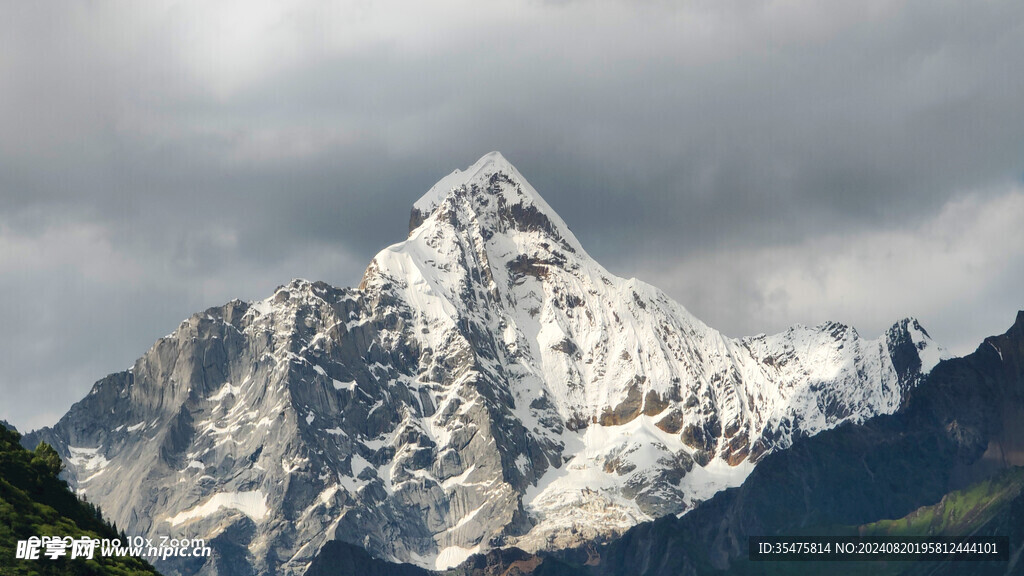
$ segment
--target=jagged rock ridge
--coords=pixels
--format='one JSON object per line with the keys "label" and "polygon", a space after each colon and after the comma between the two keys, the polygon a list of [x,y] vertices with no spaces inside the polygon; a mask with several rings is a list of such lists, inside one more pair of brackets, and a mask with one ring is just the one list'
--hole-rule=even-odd
{"label": "jagged rock ridge", "polygon": [[[301,573],[325,541],[336,539],[357,544],[379,557],[431,567],[452,566],[472,553],[511,543],[530,551],[608,538],[646,519],[684,512],[695,503],[742,481],[763,455],[788,447],[795,438],[897,409],[904,394],[943,354],[915,320],[901,320],[879,339],[864,340],[852,328],[836,323],[790,329],[782,334],[732,340],[711,329],[653,286],[613,276],[588,256],[564,222],[501,154],[491,152],[465,171],[448,175],[414,205],[409,238],[378,253],[355,290],[296,280],[255,304],[235,301],[193,316],[125,371],[104,379],[55,426],[32,436],[55,445],[68,460],[69,481],[132,534],[210,537],[218,553],[202,573]],[[162,564],[166,573],[194,573],[190,566]]]}
{"label": "jagged rock ridge", "polygon": [[[792,448],[767,456],[741,487],[723,491],[683,518],[667,517],[632,528],[622,537],[602,549],[596,560],[590,548],[558,553],[574,563],[589,561],[594,575],[695,576],[703,574],[748,574],[765,572],[748,560],[748,536],[879,533],[879,521],[901,535],[1000,536],[1010,539],[1010,562],[904,562],[900,574],[1021,574],[1024,545],[1024,501],[1019,492],[1001,497],[977,488],[986,481],[1001,483],[1021,475],[1024,464],[1024,311],[1019,311],[1015,322],[1005,334],[986,338],[973,354],[941,363],[908,396],[896,414],[878,416],[862,423],[844,425],[797,442]],[[942,502],[964,488],[971,488],[970,504],[924,525],[907,522],[923,507],[942,508]],[[824,562],[811,572],[814,562],[777,563],[780,573],[836,573],[836,562]],[[872,573],[868,567],[843,562],[841,571]]]}

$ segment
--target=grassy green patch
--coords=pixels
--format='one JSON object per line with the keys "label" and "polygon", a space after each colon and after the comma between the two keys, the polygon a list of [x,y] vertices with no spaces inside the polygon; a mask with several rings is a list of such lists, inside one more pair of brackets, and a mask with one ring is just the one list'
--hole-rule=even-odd
{"label": "grassy green patch", "polygon": [[[1015,537],[1006,531],[1004,525],[1008,517],[1011,524],[1016,525],[1021,501],[1024,497],[1024,468],[1017,467],[1007,469],[985,480],[972,485],[965,489],[948,493],[936,504],[922,507],[902,518],[882,520],[861,526],[819,526],[802,530],[789,536],[942,536],[950,537],[971,535],[987,531],[1011,536],[1011,545]],[[735,563],[727,574],[738,575],[786,576],[790,575],[833,576],[840,574],[854,576],[895,576],[907,573],[927,573],[930,567],[937,567],[942,562],[886,562],[882,561],[860,562],[752,562],[744,559]],[[970,569],[986,575],[992,567],[986,564],[972,564],[962,570]],[[989,525],[994,519],[997,526]],[[1002,523],[997,519],[1003,517]]]}
{"label": "grassy green patch", "polygon": [[1014,467],[962,490],[949,493],[938,503],[920,508],[900,519],[880,521],[860,527],[860,533],[867,535],[961,536],[969,534],[990,520],[1024,491],[1024,468]]}

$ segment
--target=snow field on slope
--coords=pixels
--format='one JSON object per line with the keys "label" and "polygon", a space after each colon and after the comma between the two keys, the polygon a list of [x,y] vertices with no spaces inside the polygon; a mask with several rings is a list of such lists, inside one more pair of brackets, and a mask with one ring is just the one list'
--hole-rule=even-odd
{"label": "snow field on slope", "polygon": [[266,502],[266,497],[261,490],[252,491],[216,493],[200,504],[165,520],[172,525],[175,526],[196,518],[204,518],[218,513],[222,510],[235,510],[240,512],[256,522],[264,520],[270,512]]}

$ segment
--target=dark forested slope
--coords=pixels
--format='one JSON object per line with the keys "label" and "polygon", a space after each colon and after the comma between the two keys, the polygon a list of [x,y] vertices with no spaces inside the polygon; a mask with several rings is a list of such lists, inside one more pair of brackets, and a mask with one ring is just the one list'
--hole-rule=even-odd
{"label": "dark forested slope", "polygon": [[35,560],[16,559],[17,542],[34,536],[44,536],[104,538],[117,538],[117,531],[102,519],[101,512],[88,503],[80,501],[57,476],[62,468],[62,462],[56,452],[47,444],[41,444],[32,452],[20,446],[20,434],[0,425],[0,575],[54,575],[95,575],[140,576],[158,574],[149,564],[135,558],[101,558],[98,549],[91,560],[79,558],[72,560],[68,556],[52,559],[42,554]]}

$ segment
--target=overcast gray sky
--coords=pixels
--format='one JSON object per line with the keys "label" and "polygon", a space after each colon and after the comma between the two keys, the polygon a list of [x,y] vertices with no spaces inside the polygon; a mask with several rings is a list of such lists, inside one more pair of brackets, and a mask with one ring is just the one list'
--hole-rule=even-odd
{"label": "overcast gray sky", "polygon": [[0,416],[25,430],[53,423],[103,375],[125,368],[189,314],[236,298],[259,299],[295,276],[353,286],[376,251],[405,237],[410,205],[440,177],[491,150],[502,150],[570,225],[590,253],[614,273],[658,285],[703,320],[732,336],[779,331],[794,323],[846,322],[872,338],[900,317],[915,315],[937,340],[958,354],[972,351],[984,336],[1005,331],[1024,302],[1024,7],[1020,1],[810,2],[673,1],[317,2],[0,1],[0,402]]}

